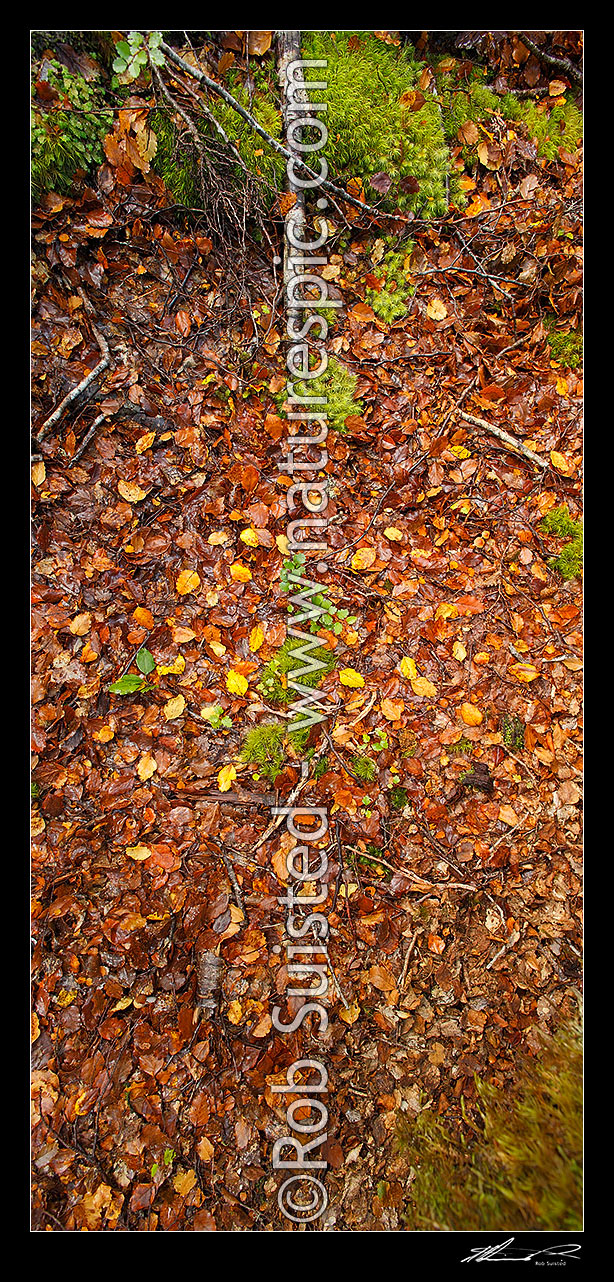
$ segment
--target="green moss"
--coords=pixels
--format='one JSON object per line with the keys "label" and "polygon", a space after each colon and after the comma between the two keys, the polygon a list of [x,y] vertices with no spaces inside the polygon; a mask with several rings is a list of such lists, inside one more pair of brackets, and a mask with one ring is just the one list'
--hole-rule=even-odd
{"label": "green moss", "polygon": [[473,750],[473,743],[465,737],[463,736],[456,742],[448,746],[446,750],[448,757],[459,755],[470,755]]}
{"label": "green moss", "polygon": [[401,1119],[398,1129],[399,1148],[408,1155],[416,1172],[406,1219],[409,1229],[430,1231],[503,1230],[576,1230],[582,1227],[582,1055],[580,1030],[575,1024],[563,1025],[554,1036],[545,1038],[536,1059],[526,1054],[516,1059],[516,1079],[504,1089],[477,1082],[481,1119],[479,1126],[455,1132],[427,1108],[412,1123]]}
{"label": "green moss", "polygon": [[[300,396],[326,397],[326,404],[317,408],[326,413],[328,427],[343,434],[347,431],[345,421],[347,417],[362,414],[363,402],[354,398],[358,377],[343,366],[333,357],[329,361],[326,371],[320,377],[304,382],[298,380],[295,384],[295,393]],[[283,394],[278,398],[279,407],[283,408],[284,400]]]}
{"label": "green moss", "polygon": [[240,759],[255,765],[259,766],[259,774],[272,781],[282,772],[285,756],[286,728],[283,723],[263,723],[248,732],[243,743],[240,753]]}
{"label": "green moss", "polygon": [[54,60],[47,61],[45,74],[48,84],[58,95],[46,103],[40,102],[36,95],[36,78],[40,70],[40,62],[33,69],[32,95],[33,99],[31,137],[31,180],[33,197],[38,200],[45,192],[54,191],[64,195],[69,192],[77,170],[82,170],[86,174],[104,159],[102,140],[112,127],[113,113],[104,110],[104,95],[100,85],[88,83],[83,76],[69,72],[65,66]]}
{"label": "green moss", "polygon": [[408,802],[407,788],[400,786],[398,786],[391,789],[389,795],[391,805],[396,809],[404,809]]}
{"label": "green moss", "polygon": [[[265,667],[257,689],[268,702],[281,703],[293,703],[297,697],[296,692],[288,688],[287,679],[297,669],[304,667],[304,660],[294,657],[294,651],[306,643],[296,638],[287,638]],[[324,665],[317,671],[303,673],[298,679],[302,685],[314,688],[335,665],[334,653],[326,647],[318,646],[309,652],[310,658]]]}
{"label": "green moss", "polygon": [[[469,121],[474,123],[487,122],[490,116],[498,115],[511,124],[516,123],[525,127],[529,137],[536,143],[538,155],[548,160],[556,160],[560,146],[571,152],[576,149],[582,138],[582,116],[572,98],[568,96],[564,104],[548,108],[545,103],[539,104],[533,101],[520,99],[512,93],[497,96],[484,82],[485,70],[477,68],[472,71],[469,78],[460,79],[458,64],[449,59],[443,59],[436,69],[436,78],[443,119],[445,137],[452,143],[458,143],[458,130]],[[475,160],[475,150],[472,146],[462,148],[465,160]]]}
{"label": "green moss", "polygon": [[553,359],[568,368],[575,369],[582,364],[583,354],[583,335],[576,330],[566,331],[555,329],[556,319],[553,317],[546,320],[546,327],[548,331],[547,340]]}
{"label": "green moss", "polygon": [[581,522],[573,520],[569,515],[568,509],[564,505],[549,512],[541,521],[539,527],[542,533],[551,535],[558,539],[569,539],[568,543],[563,547],[558,556],[550,559],[549,564],[560,573],[565,580],[583,576],[583,531]]}
{"label": "green moss", "polygon": [[[178,128],[169,111],[159,110],[152,114],[151,123],[157,138],[157,150],[153,166],[177,202],[192,207],[201,201],[200,164],[195,143],[183,127]],[[271,206],[278,191],[283,189],[285,160],[272,150],[238,114],[221,99],[212,96],[208,104],[210,111],[239,152],[247,169],[262,181],[265,193],[264,203]],[[228,83],[229,90],[240,104],[248,109],[261,126],[274,138],[281,140],[282,126],[281,114],[275,103],[271,86],[260,74],[251,98],[235,72]],[[202,116],[196,122],[205,147],[217,146],[220,138],[210,120]],[[236,182],[238,189],[244,185],[244,172],[239,162],[230,166],[229,179]]]}
{"label": "green moss", "polygon": [[375,762],[366,755],[357,754],[352,757],[351,767],[354,774],[361,780],[371,782],[375,777],[377,770]]}
{"label": "green moss", "polygon": [[[437,100],[427,93],[419,110],[411,110],[423,64],[415,60],[410,45],[400,49],[385,43],[369,32],[309,31],[303,36],[303,51],[305,58],[326,58],[327,64],[320,77],[327,82],[327,90],[314,92],[314,100],[326,102],[328,137],[325,153],[332,174],[343,180],[362,179],[368,200],[381,200],[384,208],[412,212],[424,218],[443,216],[447,208],[446,182],[448,157]],[[315,80],[319,73],[314,69],[310,77]]]}
{"label": "green moss", "polygon": [[518,752],[524,750],[525,734],[525,728],[524,724],[519,717],[505,713],[501,721],[501,731],[504,745]]}
{"label": "green moss", "polygon": [[413,243],[409,242],[402,252],[389,251],[373,272],[382,282],[380,291],[369,288],[366,297],[367,301],[377,316],[386,322],[391,323],[406,316],[408,311],[408,303],[416,288],[411,284],[403,267],[404,261],[413,248]]}

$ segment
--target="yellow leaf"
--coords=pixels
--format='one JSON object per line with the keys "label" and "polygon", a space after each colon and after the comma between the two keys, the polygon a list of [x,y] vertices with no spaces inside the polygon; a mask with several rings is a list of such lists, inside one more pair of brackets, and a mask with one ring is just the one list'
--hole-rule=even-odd
{"label": "yellow leaf", "polygon": [[471,457],[471,452],[461,445],[456,445],[451,447],[451,451],[459,460],[463,460]]}
{"label": "yellow leaf", "polygon": [[355,1001],[346,1008],[339,1011],[339,1017],[342,1021],[351,1026],[358,1020],[361,1008]]}
{"label": "yellow leaf", "polygon": [[184,595],[196,592],[200,586],[200,578],[197,572],[193,570],[182,570],[179,574],[176,583],[176,589],[180,595]]}
{"label": "yellow leaf", "polygon": [[179,718],[183,713],[186,706],[186,702],[184,696],[180,694],[167,702],[164,708],[165,719],[168,721]]}
{"label": "yellow leaf", "polygon": [[216,657],[220,658],[226,653],[227,647],[223,643],[213,640],[208,643],[210,648],[216,656]]}
{"label": "yellow leaf", "polygon": [[509,669],[510,674],[514,676],[519,681],[525,683],[529,683],[540,676],[540,672],[535,668],[533,664],[519,662],[511,665]]}
{"label": "yellow leaf", "polygon": [[395,527],[387,527],[384,531],[385,537],[392,541],[403,541],[404,536],[402,531]]}
{"label": "yellow leaf", "polygon": [[445,319],[448,315],[446,306],[441,299],[437,297],[430,299],[427,308],[427,316],[434,321],[439,321]]}
{"label": "yellow leaf", "polygon": [[516,826],[519,821],[515,812],[510,805],[505,804],[500,806],[498,816],[498,820],[512,827]]}
{"label": "yellow leaf", "polygon": [[248,681],[243,675],[231,669],[227,676],[226,683],[226,687],[229,692],[241,695],[245,694],[248,688]]}
{"label": "yellow leaf", "polygon": [[229,790],[233,782],[237,776],[236,768],[231,764],[221,767],[217,777],[219,788],[221,792],[225,792]]}
{"label": "yellow leaf", "polygon": [[342,684],[351,688],[362,688],[365,684],[364,677],[354,669],[349,667],[342,669],[339,673],[339,679]]}
{"label": "yellow leaf", "polygon": [[457,606],[453,603],[442,602],[437,608],[435,615],[435,620],[448,618],[453,619],[458,617],[459,613]]}
{"label": "yellow leaf", "polygon": [[453,647],[453,655],[456,660],[462,662],[466,658],[467,652],[463,643],[459,641],[455,641]]}
{"label": "yellow leaf", "polygon": [[404,656],[399,665],[399,670],[403,676],[411,680],[417,677],[417,669],[414,660],[410,657]]}
{"label": "yellow leaf", "polygon": [[147,495],[147,491],[145,491],[137,484],[133,482],[128,482],[124,480],[120,480],[117,485],[118,491],[122,497],[129,503],[136,503],[142,501]]}
{"label": "yellow leaf", "polygon": [[566,456],[553,450],[550,454],[550,461],[555,469],[563,474],[568,475],[573,471],[573,468]]}
{"label": "yellow leaf", "polygon": [[180,654],[175,658],[171,664],[159,666],[157,670],[159,675],[179,675],[183,673],[185,669],[185,658]]}
{"label": "yellow leaf", "polygon": [[242,542],[251,547],[258,547],[259,545],[258,537],[256,532],[253,528],[249,527],[240,532],[239,536]]}
{"label": "yellow leaf", "polygon": [[560,376],[557,379],[556,390],[557,394],[561,396],[568,396],[568,384],[566,379]]}
{"label": "yellow leaf", "polygon": [[483,713],[475,706],[468,702],[464,702],[461,707],[461,716],[466,725],[471,726],[477,726],[481,724],[483,720]]}
{"label": "yellow leaf", "polygon": [[275,540],[278,550],[286,557],[289,553],[290,549],[288,540],[286,535],[281,534],[276,536]]}
{"label": "yellow leaf", "polygon": [[44,462],[40,461],[34,463],[32,467],[32,481],[35,487],[40,487],[46,478],[46,470]]}
{"label": "yellow leaf", "polygon": [[239,999],[234,999],[229,1004],[227,1012],[227,1017],[230,1023],[238,1025],[243,1017],[243,1009]]}
{"label": "yellow leaf", "polygon": [[137,606],[133,612],[132,616],[136,623],[148,629],[154,628],[154,618],[148,608]]}
{"label": "yellow leaf", "polygon": [[104,725],[98,730],[93,732],[93,738],[96,742],[105,743],[110,742],[114,737],[114,730],[108,725]]}
{"label": "yellow leaf", "polygon": [[154,442],[156,435],[155,431],[152,431],[141,436],[137,441],[135,446],[135,450],[138,456],[139,455],[148,449]]}
{"label": "yellow leaf", "polygon": [[357,549],[352,558],[352,568],[356,570],[362,570],[370,567],[376,561],[376,552],[374,548],[370,547],[361,547]]}
{"label": "yellow leaf", "polygon": [[201,1161],[205,1162],[210,1161],[214,1153],[214,1145],[205,1135],[199,1142],[197,1146],[197,1152]]}
{"label": "yellow leaf", "polygon": [[233,581],[242,582],[249,582],[252,578],[252,574],[248,567],[247,567],[240,562],[234,562],[230,567],[230,575]]}
{"label": "yellow leaf", "polygon": [[157,763],[150,753],[144,753],[140,759],[137,766],[137,773],[141,782],[146,782],[158,770]]}
{"label": "yellow leaf", "polygon": [[147,860],[151,855],[152,851],[147,845],[138,845],[126,848],[126,855],[138,862]]}
{"label": "yellow leaf", "polygon": [[174,1189],[182,1196],[186,1196],[197,1183],[197,1176],[194,1170],[190,1170],[185,1172],[178,1172],[173,1181]]}
{"label": "yellow leaf", "polygon": [[260,625],[257,625],[250,631],[249,644],[250,651],[255,652],[261,647],[264,641],[264,633]]}
{"label": "yellow leaf", "polygon": [[437,688],[425,677],[418,676],[411,680],[411,684],[414,694],[419,697],[435,697],[437,694]]}

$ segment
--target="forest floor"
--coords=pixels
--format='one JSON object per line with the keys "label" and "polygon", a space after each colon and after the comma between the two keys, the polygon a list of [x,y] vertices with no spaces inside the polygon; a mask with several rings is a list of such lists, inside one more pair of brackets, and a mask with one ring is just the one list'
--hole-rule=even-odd
{"label": "forest floor", "polygon": [[[237,1231],[291,1228],[278,1213],[270,1146],[286,1129],[284,1109],[270,1088],[301,1055],[324,1057],[330,1073],[326,1230],[402,1230],[410,1171],[395,1139],[399,1116],[414,1117],[427,1105],[452,1122],[476,1104],[475,1076],[506,1087],[518,1052],[577,1009],[580,980],[581,585],[552,566],[564,544],[540,524],[559,506],[581,515],[581,372],[553,359],[545,319],[553,313],[574,328],[581,313],[580,152],[547,163],[515,152],[511,141],[496,171],[482,166],[467,181],[469,207],[412,229],[412,296],[407,317],[380,322],[365,297],[377,276],[390,224],[368,225],[348,207],[349,234],[326,268],[344,303],[327,350],[357,376],[361,412],[328,439],[330,497],[326,572],[317,574],[346,618],[341,632],[321,631],[336,663],[321,685],[331,705],[324,767],[311,774],[300,801],[329,808],[331,987],[328,1030],[277,1034],[270,1019],[290,980],[281,956],[286,837],[279,827],[262,843],[276,797],[282,805],[301,777],[291,756],[273,786],[238,756],[246,730],[277,715],[257,689],[264,666],[285,638],[287,598],[279,579],[287,545],[283,423],[278,396],[286,380],[283,302],[270,255],[256,250],[248,268],[255,315],[236,298],[235,321],[216,333],[216,308],[226,308],[224,250],[207,236],[207,216],[177,217],[158,178],[106,161],[95,189],[44,198],[34,213],[34,432],[109,348],[109,364],[42,439],[33,465],[34,959],[34,1227],[40,1230]],[[224,968],[218,1013],[195,1024],[197,957],[218,949]],[[108,687],[132,672],[143,648],[156,662],[142,689],[119,695]],[[517,454],[475,420],[505,429],[545,464]],[[375,763],[374,779],[361,781],[352,762],[365,754]],[[211,725],[211,705],[222,708],[227,725]],[[247,365],[235,355],[256,337]]]}

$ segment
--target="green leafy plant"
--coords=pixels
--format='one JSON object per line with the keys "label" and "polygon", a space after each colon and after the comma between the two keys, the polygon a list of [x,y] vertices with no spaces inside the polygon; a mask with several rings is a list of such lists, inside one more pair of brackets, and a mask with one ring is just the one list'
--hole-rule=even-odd
{"label": "green leafy plant", "polygon": [[542,520],[539,527],[542,533],[551,535],[560,540],[565,539],[569,540],[557,556],[550,559],[548,563],[566,580],[576,577],[581,577],[583,569],[583,531],[581,522],[571,519],[567,507],[563,505],[547,513]]}
{"label": "green leafy plant", "polygon": [[211,726],[215,730],[231,728],[233,724],[232,720],[229,716],[224,714],[224,710],[221,705],[210,704],[201,706],[201,715]]}
{"label": "green leafy plant", "polygon": [[396,47],[365,31],[308,31],[303,36],[304,57],[326,59],[326,90],[318,92],[327,105],[326,121],[329,134],[326,147],[326,156],[332,172],[343,180],[360,179],[365,183],[367,199],[381,200],[384,208],[410,211],[424,218],[443,216],[447,207],[446,181],[449,161],[438,104],[433,95],[419,93],[418,82],[424,64],[416,60],[411,46]]}
{"label": "green leafy plant", "polygon": [[541,1049],[533,1059],[528,1053],[516,1058],[516,1077],[505,1089],[478,1081],[479,1122],[454,1130],[426,1107],[413,1122],[400,1117],[397,1130],[399,1150],[407,1154],[415,1170],[406,1217],[408,1228],[415,1230],[575,1230],[581,1228],[582,1182],[582,1053],[580,1028],[573,1022],[562,1025],[553,1037],[543,1036]]}
{"label": "green leafy plant", "polygon": [[31,179],[33,196],[38,199],[46,192],[69,193],[77,171],[83,171],[84,175],[103,160],[102,140],[112,127],[113,113],[104,109],[104,95],[101,85],[90,83],[81,75],[72,73],[58,61],[45,58],[35,66],[32,87],[33,104],[31,122]]}
{"label": "green leafy plant", "polygon": [[124,695],[142,692],[150,688],[147,683],[144,676],[129,673],[124,675],[116,681],[108,685],[107,689],[112,693]]}
{"label": "green leafy plant", "polygon": [[165,53],[159,48],[162,41],[162,33],[158,31],[146,33],[146,39],[140,31],[131,31],[126,38],[116,41],[117,56],[113,62],[113,70],[116,74],[113,81],[114,85],[127,85],[136,80],[144,69],[148,67],[150,61],[156,67],[164,66],[166,61]]}
{"label": "green leafy plant", "polygon": [[407,788],[400,786],[395,786],[390,790],[389,794],[391,805],[396,809],[402,810],[408,804],[408,799]]}
{"label": "green leafy plant", "polygon": [[383,278],[380,290],[369,287],[365,298],[378,318],[386,322],[391,323],[407,315],[409,300],[415,292],[415,287],[411,285],[404,269],[404,262],[414,245],[410,242],[402,252],[389,251],[375,268],[372,274],[378,278]]}

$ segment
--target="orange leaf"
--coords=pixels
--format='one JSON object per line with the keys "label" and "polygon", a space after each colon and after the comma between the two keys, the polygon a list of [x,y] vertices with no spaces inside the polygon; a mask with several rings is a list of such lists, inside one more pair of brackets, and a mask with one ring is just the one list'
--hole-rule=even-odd
{"label": "orange leaf", "polygon": [[474,705],[468,702],[464,702],[460,709],[462,718],[466,725],[471,726],[477,726],[481,724],[483,720],[483,713]]}

